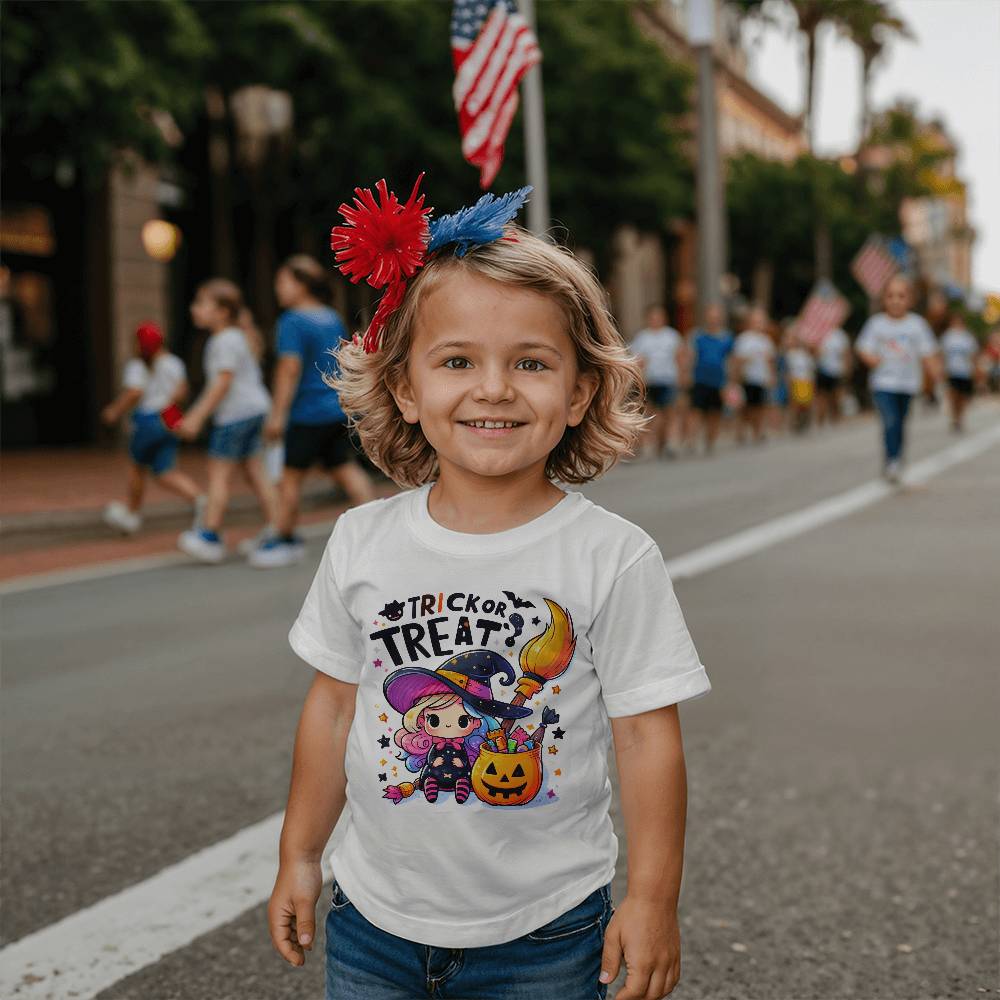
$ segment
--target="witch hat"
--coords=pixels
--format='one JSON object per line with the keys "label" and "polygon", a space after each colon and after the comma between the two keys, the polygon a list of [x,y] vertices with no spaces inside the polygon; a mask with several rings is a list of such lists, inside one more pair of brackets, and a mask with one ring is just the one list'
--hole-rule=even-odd
{"label": "witch hat", "polygon": [[449,691],[455,693],[477,710],[498,719],[522,719],[532,714],[531,708],[494,700],[490,683],[492,677],[500,675],[502,685],[509,686],[514,682],[514,669],[504,657],[490,649],[477,649],[455,655],[434,670],[413,666],[399,668],[384,680],[384,693],[387,701],[399,714],[405,714],[419,697]]}

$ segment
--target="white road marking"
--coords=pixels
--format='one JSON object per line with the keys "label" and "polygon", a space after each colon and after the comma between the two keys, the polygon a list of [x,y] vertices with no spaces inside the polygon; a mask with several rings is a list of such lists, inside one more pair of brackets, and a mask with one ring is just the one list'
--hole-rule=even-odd
{"label": "white road marking", "polygon": [[[260,904],[269,897],[276,871],[277,845],[283,813],[277,813],[125,890],[22,939],[0,950],[0,995],[6,1000],[91,1000],[97,993]],[[871,482],[667,561],[668,570],[675,581],[694,577],[846,516],[889,496],[899,489],[880,482]],[[904,477],[904,485],[918,485],[959,463],[975,457],[1000,442],[1000,422],[913,465]],[[318,535],[330,529],[317,524],[312,530]]]}
{"label": "white road marking", "polygon": [[237,917],[269,896],[276,870],[277,847],[283,813],[278,813],[165,869],[146,880],[25,937],[0,951],[0,995],[6,1000],[87,1000],[120,980]]}
{"label": "white road marking", "polygon": [[[718,540],[684,555],[666,561],[667,570],[674,581],[687,579],[751,555],[771,546],[849,515],[898,492],[900,488],[881,481],[872,481],[798,510]],[[957,464],[975,457],[1000,442],[1000,424],[995,424],[914,464],[903,476],[903,486],[919,485]]]}

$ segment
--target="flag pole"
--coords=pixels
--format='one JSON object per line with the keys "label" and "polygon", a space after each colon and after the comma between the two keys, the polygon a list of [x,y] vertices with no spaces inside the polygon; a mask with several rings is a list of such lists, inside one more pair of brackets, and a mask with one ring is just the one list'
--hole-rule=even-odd
{"label": "flag pole", "polygon": [[[537,62],[523,78],[523,88],[526,168],[527,183],[533,187],[533,191],[527,203],[527,218],[528,228],[540,236],[548,231],[550,223],[544,109],[541,70],[541,64]],[[537,36],[535,20],[534,0],[519,0],[519,9],[532,31]]]}

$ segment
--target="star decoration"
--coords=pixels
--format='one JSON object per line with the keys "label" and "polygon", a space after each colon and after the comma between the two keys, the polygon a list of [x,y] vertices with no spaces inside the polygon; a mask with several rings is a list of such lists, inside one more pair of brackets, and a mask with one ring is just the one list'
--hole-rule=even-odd
{"label": "star decoration", "polygon": [[380,760],[380,766],[384,766],[389,762],[384,758]]}
{"label": "star decoration", "polygon": [[554,798],[556,794],[554,790],[553,789],[549,789],[547,793],[548,798]]}
{"label": "star decoration", "polygon": [[541,619],[536,616],[531,619],[532,624],[536,626],[540,624],[540,620]]}
{"label": "star decoration", "polygon": [[380,782],[387,782],[388,778],[386,773],[380,773],[378,776]]}
{"label": "star decoration", "polygon": [[379,657],[379,659],[374,659],[373,664],[376,668],[380,668],[382,665],[382,661]]}
{"label": "star decoration", "polygon": [[561,776],[561,769],[555,769],[554,774],[556,776]]}
{"label": "star decoration", "polygon": [[561,689],[559,685],[556,685],[551,688],[553,694],[557,695],[561,693]]}
{"label": "star decoration", "polygon": [[533,723],[528,723],[530,724],[527,724],[526,728],[529,732],[534,730],[535,726]]}
{"label": "star decoration", "polygon": [[563,739],[565,732],[560,726],[554,730],[553,735],[555,739]]}
{"label": "star decoration", "polygon": [[397,777],[398,769],[395,765],[392,769],[392,774],[395,778],[396,775]]}
{"label": "star decoration", "polygon": [[383,722],[387,722],[388,718],[387,714],[383,712],[378,716],[379,720]]}
{"label": "star decoration", "polygon": [[559,752],[557,747],[551,745],[547,748],[549,755],[555,755]]}
{"label": "star decoration", "polygon": [[390,742],[387,736],[384,735],[379,738],[379,743],[380,747],[384,749],[388,747]]}

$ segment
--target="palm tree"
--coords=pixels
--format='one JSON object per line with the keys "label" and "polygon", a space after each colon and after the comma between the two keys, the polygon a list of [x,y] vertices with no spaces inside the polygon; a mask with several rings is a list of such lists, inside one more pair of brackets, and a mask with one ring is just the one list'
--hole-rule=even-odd
{"label": "palm tree", "polygon": [[862,58],[859,127],[859,148],[865,144],[871,126],[871,110],[870,101],[872,68],[893,36],[905,39],[913,39],[914,35],[905,21],[895,14],[887,0],[842,0],[838,19],[841,29],[859,49]]}

